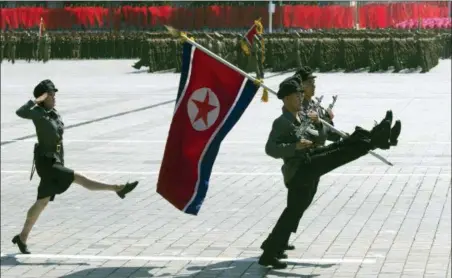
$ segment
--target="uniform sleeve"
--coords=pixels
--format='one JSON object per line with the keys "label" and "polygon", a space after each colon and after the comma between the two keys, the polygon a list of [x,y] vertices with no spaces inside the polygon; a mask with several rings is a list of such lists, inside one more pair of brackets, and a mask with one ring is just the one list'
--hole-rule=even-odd
{"label": "uniform sleeve", "polygon": [[315,124],[315,125],[317,132],[318,130],[318,135],[317,140],[321,141],[322,142],[326,141],[328,136],[329,130],[329,128],[321,122],[317,124]]}
{"label": "uniform sleeve", "polygon": [[[327,133],[327,135],[326,140],[335,142],[341,140],[342,137],[338,134],[336,133],[332,130],[328,128]],[[333,127],[334,125],[334,123],[328,115],[325,115],[324,120],[331,124]]]}
{"label": "uniform sleeve", "polygon": [[[340,140],[343,138],[338,134],[333,131],[334,130],[329,129],[327,135],[327,140],[335,142]],[[334,126],[334,122],[331,120],[327,121],[333,126]]]}
{"label": "uniform sleeve", "polygon": [[30,100],[18,109],[16,111],[16,115],[22,118],[27,119],[31,119],[31,120],[39,118],[42,116],[42,112],[40,109],[36,109],[35,105],[36,105],[34,101],[32,100]]}
{"label": "uniform sleeve", "polygon": [[266,154],[276,159],[280,158],[291,157],[295,155],[296,151],[296,143],[281,143],[281,138],[287,134],[288,130],[284,123],[278,119],[273,122],[272,128],[270,133],[266,144],[265,149]]}

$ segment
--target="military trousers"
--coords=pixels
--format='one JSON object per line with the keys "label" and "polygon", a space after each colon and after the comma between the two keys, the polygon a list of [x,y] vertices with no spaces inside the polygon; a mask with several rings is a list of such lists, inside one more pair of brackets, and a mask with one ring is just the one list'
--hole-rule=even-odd
{"label": "military trousers", "polygon": [[[304,190],[303,194],[306,194],[305,202],[307,202],[303,205],[307,207],[306,208],[305,210],[311,205],[317,191],[320,178],[315,179],[306,181],[300,181],[301,186],[299,187],[304,188],[308,190]],[[296,233],[299,225],[299,223],[302,217],[302,213],[299,218],[293,224],[292,231],[290,232],[295,233]],[[288,244],[288,240],[286,243]]]}
{"label": "military trousers", "polygon": [[271,256],[275,256],[279,253],[284,251],[284,248],[289,240],[291,232],[297,229],[298,224],[304,213],[311,203],[317,190],[318,181],[321,176],[339,167],[357,159],[362,156],[366,155],[371,149],[370,140],[357,136],[354,132],[350,137],[338,142],[333,143],[327,146],[318,147],[311,150],[307,153],[296,174],[288,183],[288,189],[287,204],[275,226],[263,245],[264,252]]}

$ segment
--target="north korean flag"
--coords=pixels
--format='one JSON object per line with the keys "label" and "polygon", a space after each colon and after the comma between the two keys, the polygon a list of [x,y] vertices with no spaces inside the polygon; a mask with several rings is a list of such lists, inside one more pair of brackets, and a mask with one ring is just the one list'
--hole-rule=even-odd
{"label": "north korean flag", "polygon": [[252,46],[256,35],[259,35],[256,24],[254,24],[247,32],[244,37],[249,46]]}
{"label": "north korean flag", "polygon": [[250,80],[234,70],[211,57],[201,50],[188,43],[183,43],[183,50],[182,69],[175,109],[166,144],[157,184],[157,192],[178,209],[188,214],[197,215],[207,194],[212,168],[218,153],[222,141],[238,121],[256,94],[258,87]]}

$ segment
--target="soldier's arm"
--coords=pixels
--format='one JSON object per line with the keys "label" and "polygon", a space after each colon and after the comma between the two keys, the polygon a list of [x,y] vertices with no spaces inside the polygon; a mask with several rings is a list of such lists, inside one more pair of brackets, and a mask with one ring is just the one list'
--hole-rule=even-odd
{"label": "soldier's arm", "polygon": [[[331,130],[328,130],[327,136],[327,140],[330,141],[336,142],[342,139],[342,137],[341,136],[330,129]],[[334,122],[332,120],[330,124],[334,126]]]}
{"label": "soldier's arm", "polygon": [[[340,140],[342,137],[336,133],[329,129],[328,128],[326,135],[326,140],[335,142]],[[333,126],[334,126],[334,122],[333,121],[329,116],[327,112],[323,118],[323,120],[324,120]]]}
{"label": "soldier's arm", "polygon": [[336,142],[342,139],[342,137],[336,133],[331,131],[329,132],[328,133],[327,140],[330,141]]}
{"label": "soldier's arm", "polygon": [[327,140],[328,135],[329,131],[329,128],[321,122],[314,124],[314,125],[318,133],[318,140],[323,142]]}
{"label": "soldier's arm", "polygon": [[31,119],[31,120],[40,118],[43,114],[43,112],[41,108],[37,107],[35,101],[31,100],[27,102],[18,109],[16,111],[16,115],[22,118],[27,119]]}
{"label": "soldier's arm", "polygon": [[287,132],[290,132],[290,123],[283,121],[280,117],[273,122],[272,128],[270,133],[266,144],[265,149],[266,154],[276,159],[280,158],[291,157],[295,155],[296,151],[296,143],[281,143],[281,138],[288,136]]}

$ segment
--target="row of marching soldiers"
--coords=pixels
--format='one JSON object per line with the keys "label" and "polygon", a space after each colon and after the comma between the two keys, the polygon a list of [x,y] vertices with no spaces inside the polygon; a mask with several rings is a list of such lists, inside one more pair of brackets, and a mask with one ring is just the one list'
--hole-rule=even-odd
{"label": "row of marching soldiers", "polygon": [[[38,32],[20,31],[16,32],[8,31],[1,33],[1,49],[0,60],[6,59],[13,63],[18,59],[29,61],[34,60],[46,62],[51,59],[141,59],[134,66],[135,68],[148,67],[150,72],[175,69],[176,72],[180,70],[181,64],[181,51],[180,42],[175,39],[169,38],[167,32],[152,33],[140,32],[45,32],[41,37]],[[210,50],[247,71],[255,71],[257,60],[262,58],[255,56],[263,50],[263,45],[257,41],[250,50],[254,55],[244,55],[242,48],[243,38],[241,34],[232,32],[220,34],[216,33],[194,32],[189,33],[201,44]],[[178,57],[170,62],[166,57]]]}
{"label": "row of marching soldiers", "polygon": [[16,59],[46,61],[50,59],[107,59],[111,58],[115,59],[136,58],[141,56],[141,45],[146,36],[145,33],[139,32],[130,33],[120,32],[55,32],[47,32],[41,36],[37,32],[21,31],[9,31],[0,33],[1,39],[1,59],[7,59],[12,62]]}
{"label": "row of marching soldiers", "polygon": [[[228,61],[236,65],[243,70],[247,72],[252,72],[263,73],[263,58],[264,47],[261,40],[256,40],[245,53],[243,46],[243,36],[237,33],[226,34],[230,39],[225,39],[225,34],[222,35],[216,32],[213,33],[192,33],[190,34],[194,40],[209,50]],[[147,66],[149,72],[165,71],[180,72],[182,63],[182,51],[181,42],[176,39],[167,39],[169,38],[156,39],[151,37],[146,40],[142,54],[139,61],[132,65],[134,69],[140,69]]]}
{"label": "row of marching soldiers", "polygon": [[15,33],[11,32],[1,33],[0,36],[0,60],[2,63],[4,59],[6,59],[14,64],[16,59],[23,59],[29,62],[32,60],[35,60],[47,62],[51,57],[51,37],[47,34],[40,36],[33,32],[26,32]]}

